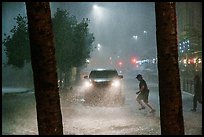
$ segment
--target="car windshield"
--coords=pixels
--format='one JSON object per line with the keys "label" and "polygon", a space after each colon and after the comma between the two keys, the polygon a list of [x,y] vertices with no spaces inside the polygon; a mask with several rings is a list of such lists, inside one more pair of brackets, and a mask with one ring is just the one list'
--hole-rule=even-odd
{"label": "car windshield", "polygon": [[96,71],[98,70],[94,71],[91,71],[89,78],[111,78],[119,76],[118,75],[117,71],[110,70]]}

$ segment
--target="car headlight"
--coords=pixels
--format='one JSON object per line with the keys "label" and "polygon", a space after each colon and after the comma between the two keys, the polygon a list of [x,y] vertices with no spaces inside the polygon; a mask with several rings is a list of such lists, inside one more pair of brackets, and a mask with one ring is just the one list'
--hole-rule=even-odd
{"label": "car headlight", "polygon": [[92,85],[91,81],[85,81],[84,84],[85,87],[88,88],[92,86]]}
{"label": "car headlight", "polygon": [[115,80],[112,82],[112,86],[117,87],[119,87],[120,83],[120,81],[119,80]]}

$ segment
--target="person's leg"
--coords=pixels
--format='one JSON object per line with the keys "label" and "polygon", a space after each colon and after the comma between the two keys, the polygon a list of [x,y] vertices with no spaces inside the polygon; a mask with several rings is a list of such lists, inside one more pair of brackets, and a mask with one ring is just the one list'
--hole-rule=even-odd
{"label": "person's leg", "polygon": [[194,94],[193,101],[193,109],[190,110],[192,111],[196,111],[197,105],[197,98]]}
{"label": "person's leg", "polygon": [[144,102],[146,106],[148,106],[151,110],[150,109],[151,114],[153,112],[155,112],[155,108],[154,110],[153,108],[148,102]]}
{"label": "person's leg", "polygon": [[143,100],[146,106],[147,106],[151,109],[150,112],[150,113],[155,112],[155,108],[154,110],[152,107],[148,102],[149,90],[145,95],[144,93],[144,97]]}
{"label": "person's leg", "polygon": [[202,96],[199,96],[198,99],[198,101],[201,105],[202,103]]}
{"label": "person's leg", "polygon": [[145,109],[145,108],[141,101],[141,95],[138,95],[136,99],[136,101],[141,105],[141,109],[140,107],[139,110],[144,109]]}

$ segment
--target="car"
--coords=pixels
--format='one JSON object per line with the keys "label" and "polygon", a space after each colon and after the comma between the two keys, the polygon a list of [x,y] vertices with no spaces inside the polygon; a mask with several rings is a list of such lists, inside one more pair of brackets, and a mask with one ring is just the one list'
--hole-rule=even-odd
{"label": "car", "polygon": [[84,98],[85,102],[91,103],[94,104],[123,104],[124,102],[123,87],[123,83],[122,78],[123,80],[123,75],[119,75],[116,69],[94,69],[87,75],[84,76],[85,81],[84,82],[84,87],[85,91]]}

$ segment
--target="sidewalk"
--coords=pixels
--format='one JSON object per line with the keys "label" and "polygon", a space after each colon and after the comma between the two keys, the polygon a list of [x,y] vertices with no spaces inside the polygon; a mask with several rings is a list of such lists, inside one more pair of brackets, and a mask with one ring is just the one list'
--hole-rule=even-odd
{"label": "sidewalk", "polygon": [[4,95],[6,93],[16,93],[29,92],[34,92],[34,89],[32,88],[16,87],[2,87],[2,95]]}

